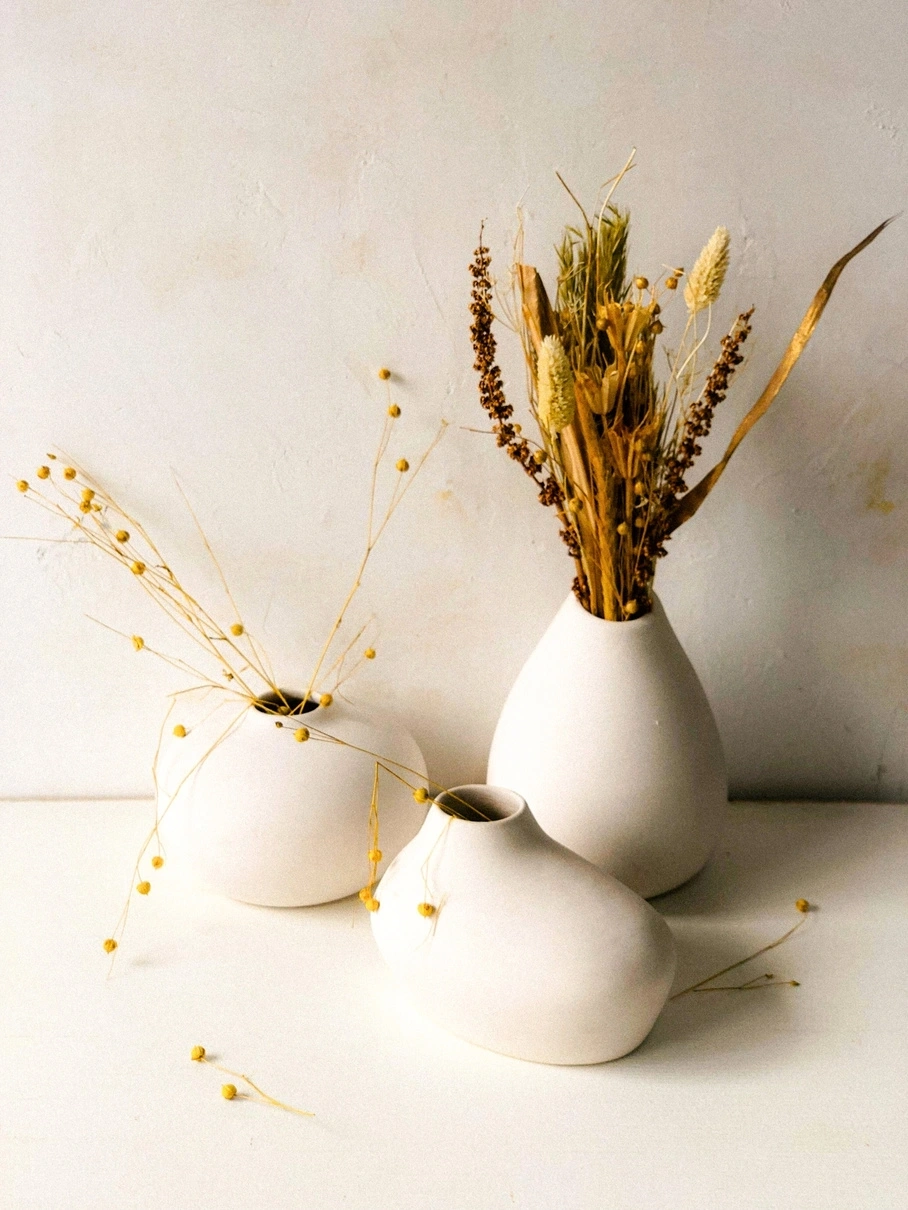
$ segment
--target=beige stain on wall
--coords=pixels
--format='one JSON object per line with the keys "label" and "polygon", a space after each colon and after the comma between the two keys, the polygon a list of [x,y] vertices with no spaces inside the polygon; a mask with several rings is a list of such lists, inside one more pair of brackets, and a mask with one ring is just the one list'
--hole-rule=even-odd
{"label": "beige stain on wall", "polygon": [[869,463],[861,463],[861,470],[866,477],[866,487],[865,506],[868,511],[877,511],[884,514],[890,514],[896,506],[894,502],[886,498],[886,482],[891,470],[891,464],[888,458],[884,457]]}

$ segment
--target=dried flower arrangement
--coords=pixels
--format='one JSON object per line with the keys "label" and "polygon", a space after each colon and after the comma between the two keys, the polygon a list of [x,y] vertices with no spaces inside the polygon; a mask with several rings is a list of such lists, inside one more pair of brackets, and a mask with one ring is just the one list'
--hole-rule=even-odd
{"label": "dried flower arrangement", "polygon": [[359,897],[370,912],[380,907],[374,895],[382,853],[379,847],[379,781],[381,772],[406,785],[419,805],[431,797],[420,772],[379,753],[364,750],[322,728],[304,724],[302,717],[313,702],[326,709],[351,677],[377,656],[374,646],[364,644],[365,624],[342,644],[339,639],[373,553],[390,521],[444,433],[446,421],[413,466],[405,457],[395,459],[393,485],[383,508],[379,507],[380,475],[386,463],[393,430],[402,410],[390,392],[391,371],[383,368],[377,372],[387,389],[386,415],[371,469],[366,542],[353,581],[321,648],[302,694],[292,695],[278,682],[264,646],[248,629],[215,554],[185,493],[179,489],[217,574],[234,620],[224,623],[186,587],[146,528],[93,477],[74,464],[53,469],[60,460],[53,452],[36,471],[37,484],[19,478],[15,486],[26,498],[69,526],[69,534],[58,541],[85,541],[121,566],[198,651],[194,662],[150,646],[140,634],[129,635],[100,623],[129,642],[136,653],[150,653],[189,678],[190,685],[172,694],[169,708],[162,724],[152,770],[156,791],[160,791],[158,764],[167,728],[177,740],[188,736],[186,721],[180,721],[180,704],[193,694],[215,694],[219,704],[233,705],[237,709],[212,745],[167,794],[163,810],[157,796],[154,822],[137,856],[129,893],[119,920],[102,945],[113,960],[121,942],[134,895],[148,896],[154,874],[166,864],[159,827],[183,786],[252,709],[269,714],[293,741],[335,744],[354,749],[375,762],[367,837],[370,876]]}
{"label": "dried flower arrangement", "polygon": [[697,365],[729,264],[730,232],[719,226],[702,250],[682,289],[687,318],[677,347],[667,350],[668,377],[660,382],[654,368],[658,340],[664,331],[662,305],[677,294],[685,270],[674,267],[653,280],[628,274],[629,215],[611,204],[615,189],[632,164],[632,155],[592,219],[571,192],[583,222],[566,229],[558,251],[559,268],[553,305],[536,268],[522,262],[522,238],[517,241],[510,294],[504,305],[505,320],[518,332],[526,359],[529,402],[539,430],[538,442],[525,437],[506,399],[496,357],[490,252],[481,235],[472,266],[471,331],[481,404],[491,419],[496,441],[534,480],[541,504],[555,509],[566,548],[575,565],[574,594],[594,616],[622,622],[650,611],[656,564],[673,532],[693,516],[722,474],[736,448],[774,400],[807,343],[845,266],[881,233],[889,219],[838,260],[827,275],[762,394],[738,426],[722,459],[691,489],[687,480],[735,371],[743,359],[741,349],[751,331],[752,308],[740,313],[720,343],[719,355],[705,376]]}

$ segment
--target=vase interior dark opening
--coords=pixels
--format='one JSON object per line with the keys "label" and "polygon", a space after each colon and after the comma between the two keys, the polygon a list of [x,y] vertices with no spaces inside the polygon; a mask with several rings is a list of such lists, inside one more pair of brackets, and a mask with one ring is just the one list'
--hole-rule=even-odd
{"label": "vase interior dark opening", "polygon": [[513,791],[497,787],[477,784],[457,787],[441,794],[434,800],[439,809],[452,816],[470,822],[485,823],[502,821],[516,815],[524,805],[523,799]]}
{"label": "vase interior dark opening", "polygon": [[255,701],[255,709],[261,713],[299,716],[311,712],[319,707],[319,701],[311,697],[304,701],[302,697],[288,691],[282,691],[264,694]]}

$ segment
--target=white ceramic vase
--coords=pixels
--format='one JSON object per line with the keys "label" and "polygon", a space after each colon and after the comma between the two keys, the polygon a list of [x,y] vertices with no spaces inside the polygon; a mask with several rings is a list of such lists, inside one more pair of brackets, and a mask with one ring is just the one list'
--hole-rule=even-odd
{"label": "white ceramic vase", "polygon": [[522,670],[507,699],[492,742],[487,775],[490,784],[512,787],[530,802],[540,824],[550,835],[647,898],[681,885],[703,867],[718,842],[727,806],[727,779],[719,732],[703,689],[657,598],[651,613],[627,622],[604,621],[590,614],[570,594]]}
{"label": "white ceramic vase", "polygon": [[[540,828],[523,799],[514,792],[489,786],[461,786],[440,796],[431,807],[419,834],[392,862],[375,892],[380,905],[371,918],[377,944],[413,1005],[434,1022],[475,1045],[522,1059],[555,1064],[591,1064],[619,1058],[639,1045],[651,1029],[668,995],[675,968],[675,946],[670,930],[658,912],[628,888],[552,840]],[[454,818],[451,808],[470,818]]]}
{"label": "white ceramic vase", "polygon": [[[407,780],[424,780],[426,766],[417,744],[405,729],[389,718],[371,716],[337,699],[327,708],[312,704],[302,716],[281,722],[272,714],[251,706],[241,714],[233,702],[205,711],[197,704],[182,739],[171,734],[169,725],[191,712],[185,705],[171,715],[158,763],[159,812],[171,804],[163,831],[168,852],[202,888],[244,902],[269,906],[304,906],[340,899],[365,886],[369,876],[369,819],[375,761],[356,746],[417,772]],[[418,832],[425,814],[405,785],[382,773],[379,796],[381,868]],[[297,743],[293,732],[304,725],[312,738]],[[222,741],[217,740],[237,717],[239,721]],[[318,735],[329,735],[344,743],[327,742]]]}

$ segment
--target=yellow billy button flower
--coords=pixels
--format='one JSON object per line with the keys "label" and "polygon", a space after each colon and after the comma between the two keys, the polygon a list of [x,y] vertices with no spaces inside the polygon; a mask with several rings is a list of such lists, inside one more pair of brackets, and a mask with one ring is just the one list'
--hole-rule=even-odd
{"label": "yellow billy button flower", "polygon": [[138,561],[134,561],[131,566],[131,570],[135,575],[140,576],[144,574],[146,569],[144,562]]}
{"label": "yellow billy button flower", "polygon": [[80,501],[78,506],[80,511],[84,514],[89,514],[92,510],[92,504],[90,500],[84,499]]}
{"label": "yellow billy button flower", "polygon": [[401,415],[401,411],[400,407],[396,404],[392,404],[388,407],[387,412],[388,416],[395,419]]}
{"label": "yellow billy button flower", "polygon": [[358,892],[358,896],[362,902],[364,902],[371,897],[371,891],[369,887],[364,887]]}
{"label": "yellow billy button flower", "polygon": [[363,900],[365,906],[368,911],[373,912],[379,910],[380,902],[371,895],[369,897]]}
{"label": "yellow billy button flower", "polygon": [[397,461],[396,465],[396,469],[401,473],[406,473],[409,469],[409,463],[406,459],[402,458]]}
{"label": "yellow billy button flower", "polygon": [[231,634],[237,637],[244,635],[244,626],[238,622],[233,624],[230,628]]}
{"label": "yellow billy button flower", "polygon": [[541,465],[545,463],[548,457],[546,450],[540,448],[534,451],[532,456],[534,461],[537,465]]}
{"label": "yellow billy button flower", "polygon": [[376,657],[376,652],[374,648],[370,647],[365,650],[364,654],[364,658],[370,660],[374,660]]}
{"label": "yellow billy button flower", "polygon": [[294,737],[296,741],[302,743],[307,741],[310,737],[309,729],[305,727],[299,727],[294,733]]}
{"label": "yellow billy button flower", "polygon": [[413,796],[416,802],[421,803],[428,802],[429,796],[427,789],[423,787],[419,787],[413,791]]}
{"label": "yellow billy button flower", "polygon": [[117,948],[118,944],[116,940],[112,938],[108,938],[104,940],[103,945],[105,952],[109,954],[114,952]]}
{"label": "yellow billy button flower", "polygon": [[141,636],[137,635],[132,635],[132,641],[133,645],[136,651],[141,651],[145,645],[144,640]]}
{"label": "yellow billy button flower", "polygon": [[177,738],[182,738],[186,737],[187,733],[185,726],[181,724],[178,724],[174,726],[172,734]]}
{"label": "yellow billy button flower", "polygon": [[645,276],[637,276],[634,281],[636,288],[640,290],[644,290],[648,288],[649,282]]}
{"label": "yellow billy button flower", "polygon": [[94,499],[96,492],[92,489],[87,487],[82,489],[81,494],[81,498],[86,501],[90,502]]}
{"label": "yellow billy button flower", "polygon": [[382,859],[383,855],[380,849],[375,848],[369,850],[367,855],[370,862],[377,865]]}
{"label": "yellow billy button flower", "polygon": [[319,699],[319,705],[324,708],[329,707],[333,702],[333,695],[330,693],[323,693]]}
{"label": "yellow billy button flower", "polygon": [[810,903],[805,899],[801,898],[796,901],[795,906],[798,911],[802,913],[808,912],[810,908]]}
{"label": "yellow billy button flower", "polygon": [[378,376],[380,380],[385,381],[389,380],[392,377],[391,372],[387,367],[383,367],[378,370]]}
{"label": "yellow billy button flower", "polygon": [[146,879],[137,883],[136,889],[139,894],[148,895],[152,886]]}
{"label": "yellow billy button flower", "polygon": [[48,479],[51,473],[50,469],[47,465],[42,465],[37,469],[36,474],[39,479],[44,480]]}
{"label": "yellow billy button flower", "polygon": [[221,1094],[224,1099],[231,1100],[237,1096],[237,1090],[235,1085],[231,1084],[223,1084],[221,1090]]}
{"label": "yellow billy button flower", "polygon": [[679,284],[677,276],[672,275],[666,278],[665,283],[665,287],[669,290],[676,290]]}
{"label": "yellow billy button flower", "polygon": [[24,480],[19,480],[16,485],[18,490],[23,493],[25,493],[29,490],[29,486],[28,481]]}
{"label": "yellow billy button flower", "polygon": [[629,527],[626,522],[621,522],[616,528],[616,532],[620,535],[625,536],[630,532]]}
{"label": "yellow billy button flower", "polygon": [[76,472],[75,468],[67,466],[64,470],[63,474],[65,479],[70,481],[76,478]]}
{"label": "yellow billy button flower", "polygon": [[417,905],[417,910],[421,916],[428,918],[434,916],[436,912],[436,906],[427,902],[422,902]]}
{"label": "yellow billy button flower", "polygon": [[118,543],[125,543],[129,541],[130,533],[123,529],[116,531],[115,538]]}
{"label": "yellow billy button flower", "polygon": [[191,1059],[198,1062],[202,1061],[206,1055],[206,1051],[204,1047],[196,1044],[191,1051]]}
{"label": "yellow billy button flower", "polygon": [[163,867],[164,863],[164,858],[159,855],[154,855],[151,860],[151,864],[154,869],[159,869]]}

